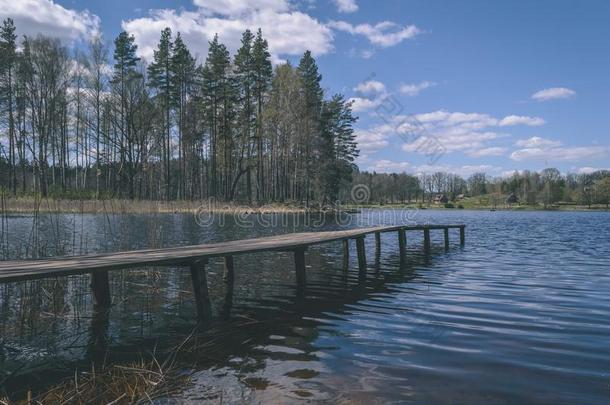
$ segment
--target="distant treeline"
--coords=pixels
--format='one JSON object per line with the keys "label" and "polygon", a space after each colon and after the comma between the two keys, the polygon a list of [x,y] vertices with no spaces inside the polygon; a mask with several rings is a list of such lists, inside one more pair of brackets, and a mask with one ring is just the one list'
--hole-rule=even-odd
{"label": "distant treeline", "polygon": [[430,203],[439,195],[445,195],[450,202],[459,198],[495,195],[501,204],[507,196],[514,195],[517,202],[530,205],[552,205],[560,202],[577,204],[587,206],[594,204],[610,204],[610,171],[602,170],[587,174],[572,174],[562,175],[560,171],[554,168],[548,168],[540,172],[528,171],[515,172],[511,177],[492,177],[482,173],[476,173],[466,178],[454,174],[439,172],[428,175],[415,176],[407,174],[392,174],[361,172],[353,174],[353,184],[365,184],[370,191],[369,202],[374,203],[409,203],[413,202]]}
{"label": "distant treeline", "polygon": [[358,153],[352,126],[357,119],[343,95],[324,95],[317,65],[310,52],[305,52],[296,68],[285,62],[273,68],[267,42],[261,33],[243,32],[240,49],[232,56],[216,35],[209,43],[209,52],[201,65],[197,63],[179,33],[173,34],[168,27],[163,30],[152,60],[148,65],[138,57],[134,37],[125,32],[119,33],[111,49],[98,37],[92,39],[87,50],[69,49],[58,40],[41,36],[17,38],[13,21],[7,17],[0,31],[0,186],[12,193],[90,198],[191,199],[212,198],[256,204],[277,201],[292,201],[302,203],[335,201],[340,188],[349,187],[354,160]]}

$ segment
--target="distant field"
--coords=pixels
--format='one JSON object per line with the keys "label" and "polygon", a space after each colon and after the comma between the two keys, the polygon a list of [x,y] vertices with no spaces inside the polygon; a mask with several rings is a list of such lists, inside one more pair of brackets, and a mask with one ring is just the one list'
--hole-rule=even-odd
{"label": "distant field", "polygon": [[[471,197],[458,200],[446,204],[428,203],[416,203],[414,202],[405,204],[401,203],[375,204],[364,205],[361,207],[374,208],[403,208],[446,209],[459,209],[482,210],[489,210],[493,209],[502,210],[557,210],[568,211],[572,210],[577,211],[592,211],[607,210],[606,205],[600,204],[592,204],[591,206],[574,204],[574,203],[559,202],[555,204],[545,206],[540,203],[535,205],[522,203],[508,204],[504,202],[505,198],[500,200],[501,202],[494,203],[492,197]],[[354,209],[356,206],[347,206]]]}

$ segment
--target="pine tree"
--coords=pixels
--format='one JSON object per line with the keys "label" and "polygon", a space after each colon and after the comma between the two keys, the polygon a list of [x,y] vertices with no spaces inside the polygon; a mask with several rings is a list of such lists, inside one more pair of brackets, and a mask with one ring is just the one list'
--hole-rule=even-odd
{"label": "pine tree", "polygon": [[161,33],[161,37],[157,48],[154,52],[153,62],[148,66],[149,86],[157,90],[157,97],[161,105],[164,112],[164,131],[165,133],[164,146],[166,197],[168,201],[171,197],[171,122],[170,118],[171,112],[172,86],[172,54],[173,46],[171,38],[171,29],[165,28]]}
{"label": "pine tree", "polygon": [[[242,34],[241,46],[238,50],[234,62],[237,79],[240,104],[239,120],[240,140],[240,151],[238,163],[238,173],[234,180],[231,188],[230,199],[234,198],[236,188],[239,180],[244,173],[246,174],[246,191],[249,205],[252,203],[251,169],[252,151],[251,142],[256,123],[256,114],[253,103],[253,93],[256,82],[252,49],[252,43],[254,36],[249,29]],[[245,167],[243,161],[246,160]]]}
{"label": "pine tree", "polygon": [[325,101],[317,65],[309,52],[305,52],[297,69],[287,63],[272,71],[271,57],[261,31],[243,33],[241,45],[233,59],[217,36],[211,41],[205,64],[198,67],[179,32],[173,44],[170,29],[163,30],[145,81],[133,36],[123,32],[115,39],[114,68],[110,79],[104,74],[108,56],[100,38],[92,39],[87,59],[79,58],[78,50],[71,55],[60,41],[47,38],[25,39],[17,52],[13,25],[8,19],[0,30],[0,116],[3,131],[1,184],[16,189],[16,164],[21,164],[21,190],[35,190],[46,196],[48,192],[93,191],[99,199],[105,191],[134,198],[165,198],[214,197],[226,200],[246,199],[250,202],[305,200],[332,201],[349,180],[357,150],[352,125],[355,120],[349,103],[340,95]]}
{"label": "pine tree", "polygon": [[193,145],[186,143],[185,137],[187,117],[186,117],[188,97],[193,91],[195,71],[196,70],[195,61],[182,38],[180,32],[178,32],[173,47],[173,54],[171,58],[171,82],[172,106],[176,108],[178,136],[178,145],[180,168],[179,178],[180,180],[180,187],[179,194],[182,198],[186,197],[187,168],[188,160],[187,156]]}
{"label": "pine tree", "polygon": [[353,125],[358,119],[352,115],[351,103],[347,102],[342,95],[336,94],[328,101],[324,101],[322,107],[320,140],[318,146],[318,160],[317,190],[322,203],[335,202],[338,197],[338,192],[343,182],[351,182],[351,174],[354,167],[353,163],[358,154]]}
{"label": "pine tree", "polygon": [[314,58],[312,56],[310,51],[306,51],[300,61],[297,70],[302,77],[305,95],[304,95],[308,110],[315,116],[319,116],[323,97],[323,92],[321,85],[322,76],[319,74],[317,65]]}
{"label": "pine tree", "polygon": [[129,35],[126,31],[122,31],[114,42],[115,47],[114,54],[115,63],[114,68],[114,73],[112,81],[115,83],[124,83],[132,77],[137,75],[135,68],[140,59],[140,58],[136,56],[137,50],[137,45],[134,43],[135,39],[133,35]]}
{"label": "pine tree", "polygon": [[14,75],[17,61],[15,25],[12,19],[6,18],[0,30],[0,103],[3,107],[4,112],[7,114],[9,143],[8,152],[9,175],[10,187],[15,195],[17,186],[16,175],[16,140],[14,110]]}
{"label": "pine tree", "polygon": [[303,113],[305,117],[304,131],[302,134],[303,152],[307,158],[305,165],[305,188],[304,192],[307,206],[311,196],[311,188],[310,179],[315,176],[316,168],[315,162],[316,154],[320,140],[320,119],[323,96],[323,91],[320,84],[322,78],[318,71],[317,65],[310,51],[306,51],[301,59],[297,70],[302,79],[303,87],[305,110]]}
{"label": "pine tree", "polygon": [[261,29],[259,28],[257,35],[252,47],[254,78],[254,89],[257,106],[257,123],[256,127],[257,151],[257,200],[261,201],[265,201],[265,190],[263,138],[263,117],[262,112],[264,104],[264,97],[270,87],[273,73],[267,41],[263,38]]}
{"label": "pine tree", "polygon": [[[119,170],[114,176],[119,178],[122,174],[120,169],[125,165],[126,157],[127,142],[133,138],[131,134],[132,128],[130,124],[132,119],[129,106],[128,89],[129,84],[134,80],[141,78],[141,75],[137,72],[136,67],[140,59],[136,56],[137,48],[134,37],[123,30],[115,40],[115,47],[114,56],[115,62],[112,82],[115,86],[115,90],[118,94],[120,104],[118,124],[120,135],[120,140],[112,142],[118,144],[120,160]],[[133,199],[133,179],[128,178],[130,195]],[[115,187],[119,187],[121,183],[115,180]]]}
{"label": "pine tree", "polygon": [[359,117],[353,116],[352,107],[353,102],[345,100],[344,95],[338,94],[333,97],[333,101],[339,105],[339,113],[336,126],[337,132],[335,140],[336,159],[343,164],[353,169],[354,167],[354,160],[359,156],[359,152],[357,145],[356,137],[353,126],[357,121]]}
{"label": "pine tree", "polygon": [[225,45],[220,43],[217,34],[209,44],[208,54],[202,72],[202,89],[205,95],[204,102],[206,106],[205,111],[209,127],[210,139],[209,145],[210,173],[209,177],[210,185],[210,193],[212,197],[217,197],[222,194],[227,199],[230,191],[228,184],[232,146],[231,127],[231,121],[234,105],[235,90],[233,82],[229,74],[231,66],[229,53]]}

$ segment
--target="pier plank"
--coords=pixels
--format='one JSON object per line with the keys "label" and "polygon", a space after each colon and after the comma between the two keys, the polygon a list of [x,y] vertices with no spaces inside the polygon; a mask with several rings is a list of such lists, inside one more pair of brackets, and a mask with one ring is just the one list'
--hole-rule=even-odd
{"label": "pier plank", "polygon": [[152,265],[159,266],[183,265],[188,267],[196,260],[269,251],[282,251],[299,249],[314,245],[336,241],[362,238],[368,234],[415,230],[455,228],[460,229],[463,235],[464,225],[438,225],[398,226],[384,226],[335,231],[292,233],[274,236],[207,244],[155,249],[148,249],[101,254],[33,260],[0,261],[0,283],[15,281],[22,281],[61,276],[91,273],[103,270],[113,270]]}

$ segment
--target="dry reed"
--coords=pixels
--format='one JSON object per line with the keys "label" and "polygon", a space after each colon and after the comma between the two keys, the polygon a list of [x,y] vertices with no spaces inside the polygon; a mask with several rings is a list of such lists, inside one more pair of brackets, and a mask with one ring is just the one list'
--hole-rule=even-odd
{"label": "dry reed", "polygon": [[15,213],[49,212],[58,213],[108,213],[112,214],[131,213],[186,213],[205,212],[228,213],[272,213],[295,212],[306,212],[305,208],[284,204],[271,204],[258,207],[253,207],[230,203],[224,203],[205,201],[163,201],[118,199],[102,200],[86,200],[42,199],[30,197],[6,197],[4,201],[4,212]]}

